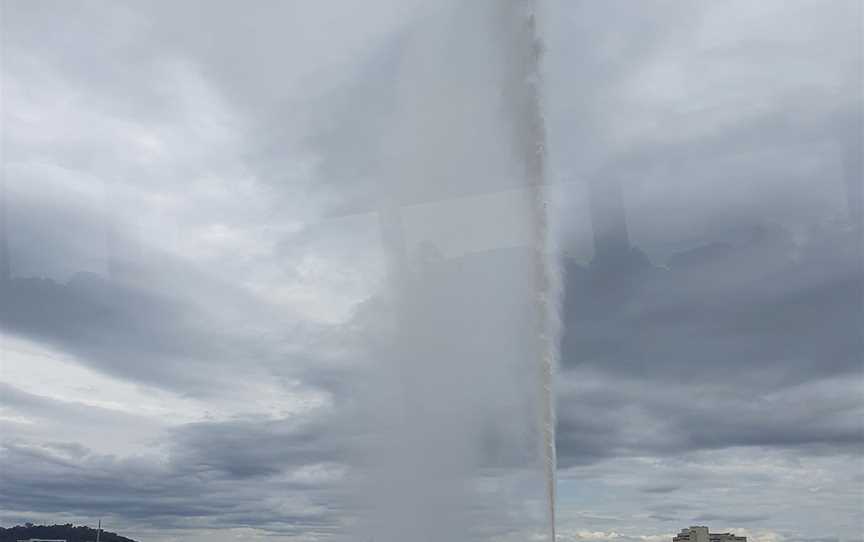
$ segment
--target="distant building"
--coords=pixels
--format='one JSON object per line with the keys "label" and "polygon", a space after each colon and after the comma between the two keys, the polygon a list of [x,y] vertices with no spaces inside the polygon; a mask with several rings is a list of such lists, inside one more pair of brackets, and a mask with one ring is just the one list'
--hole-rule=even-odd
{"label": "distant building", "polygon": [[692,527],[682,529],[680,533],[674,537],[672,542],[747,542],[747,538],[743,536],[737,536],[731,533],[710,533],[708,527],[702,526],[690,526]]}

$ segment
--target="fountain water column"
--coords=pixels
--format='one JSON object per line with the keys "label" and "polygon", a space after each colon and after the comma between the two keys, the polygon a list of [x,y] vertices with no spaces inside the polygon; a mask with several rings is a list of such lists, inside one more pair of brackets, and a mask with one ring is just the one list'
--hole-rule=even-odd
{"label": "fountain water column", "polygon": [[560,296],[560,273],[558,265],[549,248],[549,232],[545,185],[545,127],[542,110],[541,73],[542,42],[539,36],[538,19],[538,0],[512,0],[507,6],[508,12],[502,30],[502,39],[513,48],[509,53],[514,60],[510,80],[505,85],[514,117],[514,135],[525,166],[526,183],[530,194],[531,205],[532,245],[537,313],[537,332],[540,342],[538,350],[539,356],[540,408],[544,468],[547,503],[548,536],[550,541],[555,541],[556,468],[554,397],[553,382],[558,357],[560,328],[558,300]]}
{"label": "fountain water column", "polygon": [[[507,520],[508,504],[481,519],[477,509],[479,494],[469,486],[482,476],[484,445],[478,430],[492,427],[519,408],[510,384],[529,382],[526,424],[536,429],[535,440],[522,441],[534,449],[543,473],[544,539],[555,540],[555,450],[552,382],[557,352],[557,271],[549,255],[544,183],[544,129],[540,101],[540,50],[534,1],[524,0],[440,4],[434,18],[426,20],[413,32],[405,53],[390,138],[384,146],[387,151],[379,207],[383,243],[390,257],[390,288],[396,320],[394,343],[381,355],[382,396],[392,397],[382,442],[372,455],[376,466],[373,495],[376,506],[370,517],[376,541],[466,539]],[[495,249],[493,244],[443,248],[444,261],[427,276],[410,264],[425,233],[418,233],[410,214],[439,197],[460,198],[515,189],[527,196],[508,219],[525,227],[524,275],[514,259],[512,273],[496,275],[495,287],[478,270],[478,256],[467,256],[466,251]],[[443,231],[452,225],[446,213],[426,216]],[[517,430],[500,441],[518,457]],[[499,216],[481,204],[473,219]],[[518,337],[508,343],[498,340],[508,328]],[[453,309],[462,317],[462,326],[453,322]],[[467,303],[473,297],[489,305]],[[504,299],[497,292],[510,292]]]}

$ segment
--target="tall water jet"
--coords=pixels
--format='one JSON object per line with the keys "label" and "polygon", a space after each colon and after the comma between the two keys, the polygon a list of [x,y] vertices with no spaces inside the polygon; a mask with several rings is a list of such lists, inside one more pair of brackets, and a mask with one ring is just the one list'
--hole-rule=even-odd
{"label": "tall water jet", "polygon": [[540,98],[540,48],[533,0],[439,2],[411,29],[402,49],[397,90],[385,139],[378,196],[382,241],[390,260],[388,285],[370,309],[376,324],[370,344],[374,368],[365,392],[370,437],[365,448],[367,474],[360,487],[367,512],[361,530],[377,542],[554,539],[555,455],[552,383],[558,344],[557,316],[558,274],[548,247],[544,178],[544,132]]}
{"label": "tall water jet", "polygon": [[[513,78],[505,88],[512,93],[511,104],[516,125],[515,132],[522,152],[531,203],[532,245],[535,269],[534,274],[538,315],[537,332],[541,342],[538,353],[541,393],[541,419],[544,472],[548,505],[547,516],[550,540],[555,540],[556,464],[553,378],[558,355],[559,327],[557,301],[560,287],[556,260],[550,257],[548,220],[545,187],[545,127],[542,113],[541,70],[542,42],[538,33],[537,0],[518,0],[500,5],[505,10],[502,43],[512,45],[509,55],[513,60]],[[508,29],[507,21],[514,25]]]}
{"label": "tall water jet", "polygon": [[538,335],[541,339],[539,359],[541,394],[541,416],[544,471],[548,504],[547,517],[550,541],[555,542],[556,476],[555,422],[553,381],[559,346],[559,307],[555,301],[559,298],[560,286],[556,260],[548,249],[549,235],[545,186],[545,132],[541,104],[541,82],[540,59],[542,51],[542,43],[538,36],[536,0],[522,0],[525,22],[514,30],[516,49],[513,55],[522,60],[513,85],[514,89],[521,90],[521,109],[525,118],[521,127],[528,181],[530,187],[533,215],[533,243],[538,310]]}

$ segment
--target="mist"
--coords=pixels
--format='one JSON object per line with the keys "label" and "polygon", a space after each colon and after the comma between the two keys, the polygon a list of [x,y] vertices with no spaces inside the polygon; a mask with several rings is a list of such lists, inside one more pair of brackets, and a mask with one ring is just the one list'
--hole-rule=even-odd
{"label": "mist", "polygon": [[557,269],[550,257],[542,164],[544,148],[540,94],[538,15],[532,2],[438,3],[423,20],[408,29],[396,71],[399,81],[381,145],[378,221],[389,264],[383,290],[372,308],[375,323],[390,322],[370,343],[371,372],[364,376],[363,396],[371,445],[364,451],[369,467],[361,476],[359,497],[371,510],[359,520],[373,540],[499,540],[550,539],[554,538],[554,421],[552,417],[551,376],[557,355]]}

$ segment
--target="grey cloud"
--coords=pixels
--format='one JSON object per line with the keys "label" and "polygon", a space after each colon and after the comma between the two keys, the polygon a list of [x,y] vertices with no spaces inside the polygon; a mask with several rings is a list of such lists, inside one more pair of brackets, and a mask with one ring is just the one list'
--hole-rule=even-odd
{"label": "grey cloud", "polygon": [[190,391],[201,386],[202,368],[209,367],[211,371],[228,363],[241,363],[263,353],[261,344],[256,342],[256,336],[230,332],[232,326],[211,312],[208,320],[200,310],[181,298],[173,296],[162,289],[129,285],[93,274],[78,274],[66,283],[43,278],[16,278],[2,286],[5,301],[1,314],[3,327],[8,331],[53,345],[110,374],[159,386]]}
{"label": "grey cloud", "polygon": [[[88,2],[75,7],[39,3],[10,6],[4,26],[4,68],[11,83],[32,84],[48,97],[68,90],[75,107],[91,116],[46,118],[58,122],[94,122],[85,129],[59,131],[52,137],[35,137],[25,117],[13,116],[23,129],[7,142],[8,229],[14,281],[4,287],[0,323],[6,331],[40,341],[78,357],[81,362],[112,375],[195,395],[211,393],[227,367],[255,368],[278,379],[290,379],[304,373],[313,384],[332,388],[344,382],[339,369],[322,359],[347,346],[336,330],[301,320],[294,309],[254,295],[236,283],[243,279],[160,248],[162,232],[141,242],[138,229],[154,218],[140,198],[163,191],[174,192],[203,177],[215,192],[237,188],[239,181],[253,185],[243,196],[265,194],[263,206],[248,200],[226,212],[223,202],[203,197],[180,215],[179,236],[185,236],[184,220],[203,226],[228,222],[251,231],[286,227],[280,217],[301,221],[315,215],[316,198],[290,178],[273,174],[299,168],[285,163],[305,159],[283,151],[286,145],[297,151],[297,137],[307,137],[305,128],[285,139],[272,126],[293,126],[305,107],[284,101],[289,94],[304,104],[320,97],[293,93],[299,73],[323,92],[349,73],[338,68],[355,62],[351,54],[335,61],[348,40],[362,49],[393,24],[387,2],[371,3],[353,17],[369,17],[370,28],[346,27],[345,41],[321,40],[320,48],[301,52],[282,47],[287,25],[304,26],[311,18],[343,25],[342,10],[324,7],[298,11],[297,7],[274,2],[253,11],[220,4],[158,2],[145,6],[124,3]],[[181,137],[185,146],[177,159],[139,161],[123,143],[114,144],[112,125],[145,137],[187,121],[218,129],[220,112],[205,111],[200,118],[189,120],[187,108],[205,107],[210,99],[224,99],[254,130],[229,149]],[[273,266],[274,281],[297,280],[298,253],[312,253],[309,245],[282,251],[276,233],[274,253],[250,262],[241,257],[219,264],[230,270]],[[327,254],[362,262],[364,239],[340,240]],[[185,97],[162,69],[175,70],[202,84]],[[346,286],[332,288],[331,296],[356,297],[359,286],[347,271]],[[215,37],[232,34],[239,29],[253,30],[257,39],[227,42]],[[29,148],[51,158],[36,163]],[[164,142],[172,153],[176,143],[172,135]],[[111,20],[113,25],[93,26],[93,20]],[[206,11],[209,24],[195,24]],[[208,83],[215,87],[215,97],[206,94]],[[284,69],[268,69],[277,60]],[[321,346],[325,334],[333,341]]]}
{"label": "grey cloud", "polygon": [[[24,414],[39,423],[39,432],[4,422],[7,431],[0,446],[0,491],[7,517],[31,518],[27,514],[61,514],[68,517],[111,517],[113,523],[134,530],[152,528],[155,521],[163,531],[246,526],[275,534],[334,533],[346,518],[345,473],[350,450],[351,430],[330,411],[317,411],[281,419],[259,417],[178,425],[167,428],[144,417],[37,396],[4,384],[0,389],[0,405],[6,414]],[[112,440],[130,440],[131,448]],[[117,455],[102,450],[121,451]]]}
{"label": "grey cloud", "polygon": [[[144,247],[123,227],[115,229],[109,243],[105,237],[113,210],[98,206],[92,209],[82,202],[65,200],[63,194],[46,193],[34,200],[34,191],[9,191],[7,204],[13,211],[8,234],[12,240],[12,280],[1,284],[0,326],[7,332],[35,340],[77,357],[80,362],[112,375],[193,395],[204,395],[225,387],[213,378],[221,375],[223,383],[231,380],[225,371],[230,367],[263,371],[277,378],[288,378],[306,372],[332,373],[336,368],[322,361],[329,355],[310,351],[312,343],[327,341],[335,344],[340,340],[325,326],[302,320],[294,309],[255,295],[209,267],[154,246]],[[91,246],[91,259],[83,258],[74,241]],[[285,364],[285,358],[295,359],[295,364]],[[53,246],[62,246],[65,250],[53,251]],[[286,269],[298,262],[286,262]]]}
{"label": "grey cloud", "polygon": [[203,422],[186,425],[174,431],[172,461],[182,468],[198,472],[214,472],[235,479],[241,479],[274,475],[292,465],[319,464],[334,464],[347,461],[348,435],[334,431],[336,424],[331,420],[285,420],[257,420],[214,422]]}
{"label": "grey cloud", "polygon": [[2,446],[2,495],[6,509],[23,513],[33,510],[86,516],[106,515],[133,529],[158,521],[163,529],[195,527],[196,519],[206,519],[208,528],[247,526],[285,534],[313,531],[333,532],[342,518],[338,496],[331,481],[300,476],[292,479],[290,473],[309,466],[323,471],[339,467],[326,459],[333,456],[332,448],[320,442],[328,434],[319,431],[316,438],[311,430],[290,432],[261,431],[262,423],[201,424],[178,428],[167,442],[173,442],[167,461],[147,456],[120,458],[100,454],[79,444],[11,441]]}
{"label": "grey cloud", "polygon": [[[807,25],[831,35],[790,41],[763,21],[756,26],[763,40],[721,49],[699,42],[709,3],[549,2],[546,78],[551,180],[565,181],[564,250],[591,255],[591,248],[570,241],[591,236],[584,214],[573,212],[586,181],[620,179],[634,249],[606,262],[566,259],[565,330],[559,406],[558,451],[563,471],[634,484],[643,502],[678,497],[704,481],[683,470],[658,480],[644,463],[602,471],[617,460],[645,457],[672,463],[689,454],[745,448],[757,453],[781,450],[799,458],[856,456],[862,449],[860,378],[864,317],[861,260],[848,217],[835,151],[852,139],[861,117],[860,86],[824,90],[819,83],[846,61],[861,63],[854,1],[805,12]],[[74,126],[81,138],[9,143],[7,161],[29,159],[34,148],[61,167],[98,174],[89,181],[164,189],[201,176],[225,173],[227,186],[250,171],[272,205],[248,210],[240,219],[263,224],[281,217],[373,210],[382,143],[400,64],[401,34],[413,18],[382,1],[352,8],[270,2],[242,8],[226,3],[18,2],[5,11],[4,43],[13,73],[32,64],[53,75],[31,87],[50,96],[79,95],[100,114],[137,126],[169,123],[183,114],[183,105],[166,87],[166,64],[202,77],[238,116],[245,137],[236,147],[165,169],[128,164],[131,153],[94,127]],[[358,358],[357,332],[371,299],[346,328],[306,325],[190,261],[139,247],[120,230],[113,241],[118,253],[132,252],[125,276],[67,275],[109,264],[99,260],[105,222],[97,207],[71,204],[68,195],[45,191],[30,200],[10,194],[19,275],[0,293],[2,329],[60,349],[101,372],[195,396],[217,396],[231,387],[232,367],[264,366],[265,374],[331,390],[338,408],[349,408],[357,374],[321,358]],[[94,515],[105,510],[137,526],[158,521],[171,528],[254,526],[285,535],[333,532],[342,511],[331,483],[281,477],[304,466],[349,463],[346,421],[322,420],[248,419],[183,425],[165,437],[168,459],[108,457],[74,444],[45,444],[37,428],[3,447],[0,492],[8,509]],[[621,114],[638,123],[629,95],[640,69],[670,57],[689,58],[686,96],[649,111],[657,126],[629,139],[618,135]],[[366,252],[377,232],[348,224],[304,228],[277,241],[273,255],[288,278],[303,255],[319,249],[340,263],[378,257]],[[6,407],[35,417],[144,427],[138,418],[51,400],[4,386],[0,395]],[[652,508],[654,520],[768,524],[772,514],[704,514],[702,505]],[[487,444],[491,463],[499,468],[512,464],[491,426]],[[741,484],[777,484],[770,474],[746,474]],[[740,27],[729,23],[723,35],[734,37]],[[491,260],[481,271],[509,266]],[[779,23],[803,4],[791,3]],[[223,211],[201,204],[201,215]],[[54,438],[74,440],[73,429]],[[727,77],[710,75],[733,66]],[[349,284],[339,294],[357,294]]]}
{"label": "grey cloud", "polygon": [[737,524],[744,523],[744,524],[749,523],[767,520],[771,517],[757,514],[726,515],[710,514],[702,514],[693,518],[692,522],[721,522]]}
{"label": "grey cloud", "polygon": [[695,386],[667,383],[660,387],[653,383],[618,376],[576,371],[570,378],[574,382],[584,379],[592,382],[591,388],[580,390],[578,383],[564,392],[559,399],[558,444],[560,462],[563,467],[594,462],[609,458],[649,453],[664,456],[672,456],[696,450],[720,449],[744,446],[794,449],[801,453],[859,453],[864,445],[864,433],[860,424],[861,408],[859,392],[854,380],[850,382],[831,380],[758,393],[752,388],[732,390],[718,385]]}
{"label": "grey cloud", "polygon": [[[53,439],[73,442],[79,439],[90,442],[104,438],[106,428],[112,428],[111,434],[122,444],[118,447],[125,451],[136,451],[143,440],[157,437],[161,432],[160,424],[152,419],[142,415],[52,398],[27,392],[5,383],[0,383],[0,407],[6,416],[13,416],[12,420],[6,419],[0,420],[0,431],[4,436],[3,440],[18,438],[39,439],[50,433]],[[16,422],[15,417],[23,418],[25,423]],[[118,448],[115,441],[113,448]]]}
{"label": "grey cloud", "polygon": [[[802,245],[795,245],[788,231],[778,226],[744,224],[735,225],[694,249],[674,253],[661,268],[636,247],[582,265],[566,258],[565,331],[563,342],[563,379],[576,381],[588,374],[603,383],[586,390],[563,386],[559,407],[559,455],[564,463],[593,461],[629,450],[650,449],[658,453],[741,445],[848,449],[861,447],[862,425],[854,420],[860,413],[860,398],[843,380],[860,378],[861,354],[864,349],[864,273],[850,230],[819,231]],[[646,422],[655,432],[639,430]]]}
{"label": "grey cloud", "polygon": [[[651,3],[633,8],[612,4],[554,2],[552,24],[580,31],[553,35],[546,61],[551,180],[562,183],[560,225],[565,271],[564,334],[558,408],[558,452],[565,488],[575,488],[597,512],[645,514],[640,533],[652,522],[665,532],[713,512],[712,524],[739,519],[751,526],[813,526],[775,503],[806,510],[815,499],[832,500],[836,516],[822,525],[828,531],[855,532],[838,526],[861,516],[840,503],[861,491],[841,473],[843,490],[821,490],[815,481],[803,487],[800,506],[784,493],[758,499],[782,485],[771,472],[779,452],[795,459],[794,476],[809,479],[817,462],[831,472],[847,471],[863,448],[860,387],[864,321],[864,274],[860,249],[861,223],[854,210],[860,175],[844,161],[845,148],[860,149],[861,95],[860,9],[851,2],[813,11],[805,4],[784,4],[783,13],[736,24],[751,13],[744,5],[707,39],[704,32],[718,12],[707,3]],[[589,185],[618,183],[631,245],[605,258],[597,256],[592,237],[615,209],[591,206]],[[639,84],[647,69],[659,69],[657,85],[673,94],[662,96]],[[674,498],[686,499],[692,508],[654,508]],[[733,469],[741,455],[757,458],[754,468]],[[651,487],[682,487],[668,494],[642,491]],[[628,521],[609,521],[594,524],[613,530]],[[687,466],[693,456],[707,457],[697,470]],[[743,505],[730,506],[730,494]]]}
{"label": "grey cloud", "polygon": [[662,494],[671,493],[681,489],[681,485],[655,485],[651,486],[647,486],[642,489],[643,492],[650,493],[657,493]]}

